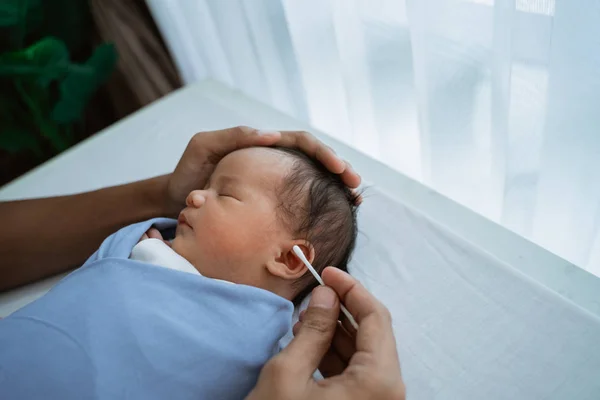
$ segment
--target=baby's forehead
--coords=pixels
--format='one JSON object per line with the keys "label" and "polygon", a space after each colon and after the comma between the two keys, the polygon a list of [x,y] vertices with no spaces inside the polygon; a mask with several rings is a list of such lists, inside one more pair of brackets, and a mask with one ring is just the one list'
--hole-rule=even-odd
{"label": "baby's forehead", "polygon": [[274,189],[274,185],[278,185],[288,173],[293,163],[293,159],[289,155],[271,148],[261,147],[255,147],[251,148],[238,150],[229,154],[219,162],[213,174],[212,178],[219,178],[219,176],[227,176],[232,177],[247,184],[264,186],[267,189]]}

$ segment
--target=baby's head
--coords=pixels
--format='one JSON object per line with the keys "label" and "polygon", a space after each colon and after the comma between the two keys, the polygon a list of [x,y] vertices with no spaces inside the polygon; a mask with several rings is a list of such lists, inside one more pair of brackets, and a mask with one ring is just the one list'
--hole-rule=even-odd
{"label": "baby's head", "polygon": [[195,266],[203,276],[264,288],[291,300],[301,298],[316,285],[316,281],[293,252],[293,246],[298,245],[319,273],[329,264],[345,270],[355,243],[357,233],[356,214],[356,195],[346,187],[338,176],[329,172],[321,165],[300,152],[282,148],[249,148],[229,154],[220,161],[204,189],[191,192],[186,201],[187,206],[180,215],[173,249]]}

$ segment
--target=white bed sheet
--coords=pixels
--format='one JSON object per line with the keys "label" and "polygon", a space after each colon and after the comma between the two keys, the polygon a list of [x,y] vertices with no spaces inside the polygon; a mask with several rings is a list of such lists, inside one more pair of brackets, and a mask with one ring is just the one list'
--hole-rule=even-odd
{"label": "white bed sheet", "polygon": [[[351,272],[391,309],[404,374],[410,397],[420,399],[521,399],[544,398],[600,399],[600,318],[600,284],[598,279],[497,226],[488,222],[401,175],[326,137],[322,137],[352,162],[372,186],[360,211],[360,236]],[[243,124],[267,128],[306,128],[301,124],[212,83],[207,83],[184,89],[126,119],[1,190],[0,200],[77,192],[147,177],[171,171],[193,132]],[[0,317],[43,294],[57,279],[52,279],[0,295]]]}
{"label": "white bed sheet", "polygon": [[373,189],[372,195],[364,203],[360,216],[360,237],[351,272],[392,309],[394,327],[410,398],[423,399],[600,399],[600,319],[459,238],[452,233]]}

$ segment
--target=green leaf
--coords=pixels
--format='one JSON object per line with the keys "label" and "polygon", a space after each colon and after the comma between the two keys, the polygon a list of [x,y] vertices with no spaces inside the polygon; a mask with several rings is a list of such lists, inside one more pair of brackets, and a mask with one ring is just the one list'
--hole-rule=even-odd
{"label": "green leaf", "polygon": [[38,78],[38,83],[42,86],[46,86],[53,80],[57,79],[65,73],[69,64],[69,53],[67,48],[64,43],[56,39],[49,37],[41,40],[35,44],[29,47],[26,51],[27,56],[36,64],[43,67],[43,72]]}
{"label": "green leaf", "polygon": [[51,112],[51,116],[53,120],[59,123],[69,123],[79,120],[88,101],[96,87],[96,80],[92,68],[72,68],[66,77],[60,84],[60,98]]}
{"label": "green leaf", "polygon": [[62,124],[77,121],[81,116],[89,100],[100,85],[106,81],[112,72],[117,60],[117,54],[113,45],[109,44],[104,44],[97,47],[91,57],[82,66],[71,65],[68,73],[64,80],[60,83],[60,99],[56,104],[51,114],[54,121]]}
{"label": "green leaf", "polygon": [[40,86],[16,80],[15,87],[19,95],[27,106],[29,117],[33,122],[33,128],[43,136],[57,152],[64,150],[69,147],[70,143],[67,137],[63,135],[58,124],[49,117],[49,100],[48,91]]}
{"label": "green leaf", "polygon": [[27,150],[32,151],[38,156],[42,156],[42,151],[38,140],[34,134],[22,128],[12,126],[7,127],[3,127],[0,133],[0,148],[10,153],[16,153]]}
{"label": "green leaf", "polygon": [[50,82],[59,78],[64,75],[68,68],[69,64],[69,53],[64,43],[56,39],[49,37],[41,40],[26,49],[21,51],[11,52],[0,55],[0,76],[10,76],[34,80],[45,88]]}
{"label": "green leaf", "polygon": [[85,65],[93,68],[96,77],[97,85],[99,86],[108,80],[116,65],[118,58],[116,50],[113,44],[105,43],[97,47],[90,58],[86,61]]}
{"label": "green leaf", "polygon": [[51,145],[57,152],[61,152],[69,148],[71,143],[69,141],[63,134],[60,129],[58,125],[51,120],[46,120],[40,127],[43,136],[48,139]]}

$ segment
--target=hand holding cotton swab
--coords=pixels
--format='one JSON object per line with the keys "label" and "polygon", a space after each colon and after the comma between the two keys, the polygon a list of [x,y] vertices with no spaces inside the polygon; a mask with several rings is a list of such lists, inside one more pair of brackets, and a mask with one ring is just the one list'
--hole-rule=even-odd
{"label": "hand holding cotton swab", "polygon": [[[320,285],[325,286],[325,285],[321,277],[307,259],[302,251],[297,245],[293,246],[293,250],[297,257],[304,263],[307,268],[319,283]],[[341,310],[355,330],[358,330],[358,324],[350,313],[342,303],[340,306]]]}

